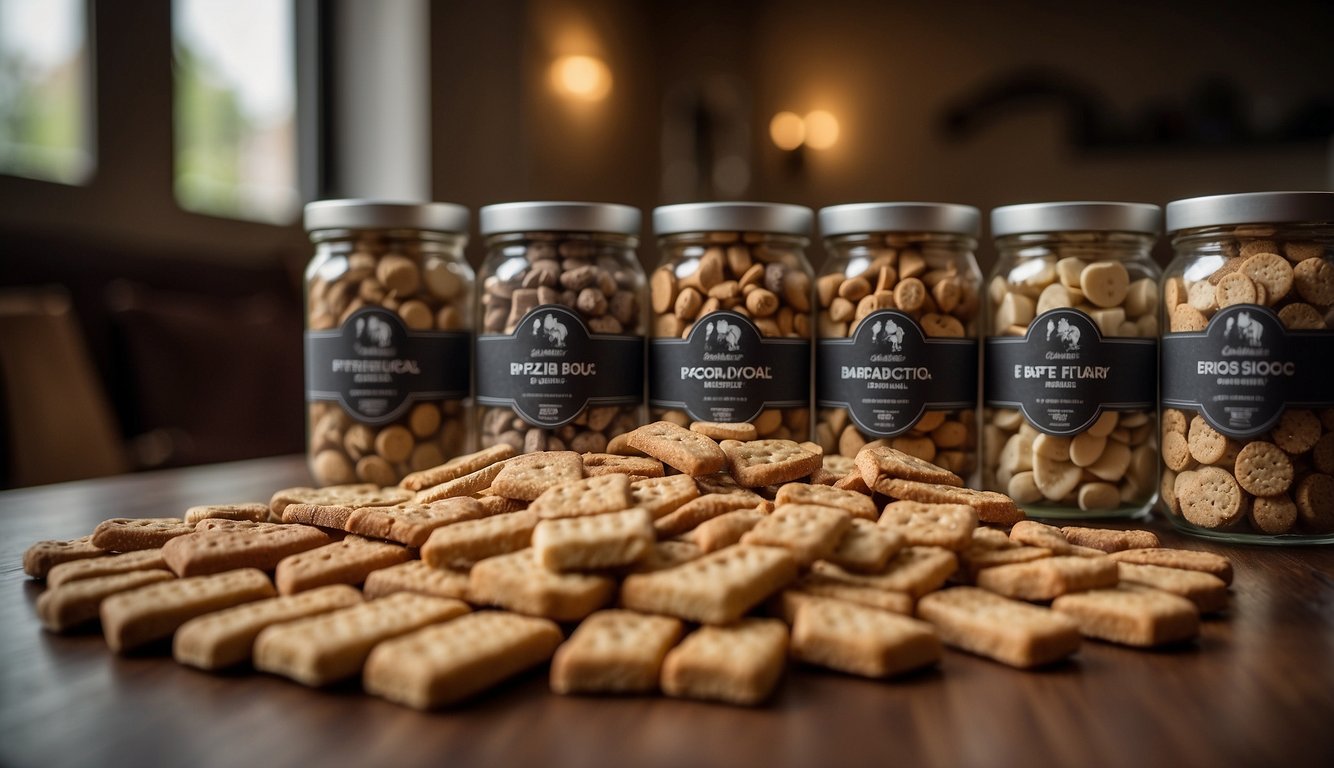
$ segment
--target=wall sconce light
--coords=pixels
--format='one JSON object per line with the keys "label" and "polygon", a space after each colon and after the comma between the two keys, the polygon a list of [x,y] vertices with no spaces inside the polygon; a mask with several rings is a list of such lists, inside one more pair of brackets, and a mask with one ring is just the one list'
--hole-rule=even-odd
{"label": "wall sconce light", "polygon": [[559,94],[575,100],[590,102],[602,101],[610,92],[612,87],[612,76],[609,68],[603,60],[592,56],[582,55],[569,55],[557,58],[550,67],[550,79],[553,89]]}
{"label": "wall sconce light", "polygon": [[775,114],[769,125],[770,138],[779,149],[786,151],[795,151],[804,146],[817,150],[829,149],[837,143],[840,133],[840,128],[837,118],[831,113],[825,110],[816,110],[807,114],[804,118],[792,112],[785,111]]}

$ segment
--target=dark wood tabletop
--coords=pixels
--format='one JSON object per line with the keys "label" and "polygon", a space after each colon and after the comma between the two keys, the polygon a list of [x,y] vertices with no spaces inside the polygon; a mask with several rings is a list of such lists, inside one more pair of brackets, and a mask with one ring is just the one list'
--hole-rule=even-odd
{"label": "dark wood tabletop", "polygon": [[456,709],[425,715],[361,694],[355,683],[319,692],[254,672],[213,675],[178,666],[161,652],[121,658],[107,651],[97,631],[66,637],[43,632],[32,610],[41,586],[23,576],[20,555],[33,540],[83,536],[106,517],[179,516],[190,504],[265,499],[276,489],[309,481],[299,456],[79,482],[0,493],[0,766],[128,765],[311,766],[374,765],[706,766],[977,765],[1262,766],[1334,765],[1334,549],[1232,547],[1181,537],[1161,522],[1151,523],[1166,544],[1219,552],[1232,558],[1237,569],[1229,613],[1206,623],[1198,643],[1172,650],[1145,653],[1088,641],[1072,661],[1041,672],[1023,672],[951,651],[938,669],[889,682],[873,682],[807,668],[793,668],[768,706],[745,709],[652,697],[580,698],[550,694],[542,673],[532,673]]}

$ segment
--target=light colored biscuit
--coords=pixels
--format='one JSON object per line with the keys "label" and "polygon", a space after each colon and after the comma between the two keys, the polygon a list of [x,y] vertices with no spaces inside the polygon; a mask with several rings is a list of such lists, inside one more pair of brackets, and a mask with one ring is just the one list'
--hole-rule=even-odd
{"label": "light colored biscuit", "polygon": [[626,570],[631,573],[647,573],[672,568],[700,557],[705,554],[697,545],[690,541],[678,540],[667,540],[657,542],[647,557]]}
{"label": "light colored biscuit", "polygon": [[1180,432],[1172,431],[1163,433],[1162,455],[1165,466],[1175,472],[1183,472],[1194,466],[1194,460],[1191,455],[1187,436]]}
{"label": "light colored biscuit", "polygon": [[1240,519],[1246,511],[1243,502],[1243,493],[1232,475],[1220,467],[1207,466],[1179,474],[1175,484],[1175,491],[1185,519],[1194,525],[1211,529],[1226,527]]}
{"label": "light colored biscuit", "polygon": [[359,536],[348,536],[342,540],[286,557],[277,564],[274,581],[280,594],[289,595],[319,587],[337,584],[360,585],[371,572],[407,561],[410,556],[407,550],[399,545],[365,539]]}
{"label": "light colored biscuit", "polygon": [[726,466],[727,458],[720,447],[712,439],[667,421],[659,421],[639,428],[629,433],[626,439],[628,445],[688,475],[695,476],[712,474],[720,471]]}
{"label": "light colored biscuit", "polygon": [[407,592],[443,598],[465,599],[467,595],[468,572],[434,567],[420,560],[411,560],[404,563],[375,571],[368,575],[362,590],[367,599],[375,599],[399,592]]}
{"label": "light colored biscuit", "polygon": [[296,524],[344,531],[351,517],[358,507],[354,505],[334,504],[310,504],[298,502],[286,505],[282,514],[282,523],[291,525]]}
{"label": "light colored biscuit", "polygon": [[581,457],[586,475],[590,477],[611,474],[620,474],[645,478],[659,478],[664,476],[665,468],[661,462],[647,457],[625,456],[608,453],[583,453]]}
{"label": "light colored biscuit", "polygon": [[631,505],[647,510],[656,520],[669,514],[700,495],[697,485],[689,475],[674,475],[666,477],[640,480],[631,483]]}
{"label": "light colored biscuit", "polygon": [[269,519],[270,509],[268,504],[260,502],[253,503],[221,504],[196,506],[187,508],[183,522],[193,525],[205,519],[216,519],[243,520],[255,522],[265,522]]}
{"label": "light colored biscuit", "polygon": [[725,624],[735,621],[760,602],[794,580],[797,575],[797,563],[786,549],[758,546],[738,545],[704,555],[672,568],[627,577],[622,585],[621,600],[623,607],[643,612],[663,614],[707,624]]}
{"label": "light colored biscuit", "polygon": [[1074,526],[1063,526],[1060,531],[1071,545],[1090,548],[1109,553],[1130,549],[1146,549],[1160,546],[1160,541],[1155,533],[1145,530],[1121,530]]}
{"label": "light colored biscuit", "polygon": [[694,529],[703,523],[730,512],[743,509],[754,509],[765,503],[760,497],[735,494],[710,494],[698,497],[682,505],[672,512],[655,520],[654,526],[660,538],[682,535]]}
{"label": "light colored biscuit", "polygon": [[735,544],[765,516],[758,508],[745,508],[725,513],[702,523],[687,534],[688,538],[704,553],[716,551]]}
{"label": "light colored biscuit", "polygon": [[854,460],[856,469],[867,486],[872,488],[884,478],[898,479],[940,485],[959,487],[963,485],[962,479],[956,474],[915,456],[882,444],[871,443],[862,448],[857,454]]}
{"label": "light colored biscuit", "polygon": [[808,476],[816,469],[822,466],[822,454],[810,452],[794,441],[768,439],[744,442],[734,441],[725,442],[722,447],[727,457],[728,465],[733,478],[742,486],[752,488],[794,481]]}
{"label": "light colored biscuit", "polygon": [[953,552],[935,547],[910,546],[902,549],[891,559],[884,570],[875,574],[852,573],[828,561],[817,561],[812,568],[812,574],[843,583],[905,593],[915,598],[939,588],[957,570],[958,560]]}
{"label": "light colored biscuit", "polygon": [[468,601],[476,604],[493,605],[519,613],[565,622],[578,621],[609,603],[616,585],[613,579],[599,575],[575,573],[555,573],[544,568],[537,560],[531,548],[482,560],[474,565],[469,575]]}
{"label": "light colored biscuit", "polygon": [[254,665],[259,670],[283,676],[310,687],[324,686],[357,675],[362,669],[372,649],[380,643],[468,613],[470,609],[461,601],[399,592],[390,596],[322,614],[267,627],[258,634],[253,647]]}
{"label": "light colored biscuit", "polygon": [[1222,579],[1205,572],[1164,567],[1156,565],[1119,562],[1117,566],[1120,582],[1139,585],[1175,594],[1190,600],[1195,604],[1201,613],[1211,613],[1223,610],[1227,604],[1227,586]]}
{"label": "light colored biscuit", "polygon": [[961,504],[936,504],[904,500],[886,505],[878,521],[880,527],[898,533],[908,545],[936,546],[960,552],[971,543],[973,530],[977,527],[977,515],[972,507]]}
{"label": "light colored biscuit", "polygon": [[1018,668],[1032,668],[1064,659],[1079,649],[1080,635],[1076,623],[1067,617],[1044,608],[1006,598],[976,587],[956,587],[925,596],[917,603],[918,616],[933,624],[942,640],[947,645]]}
{"label": "light colored biscuit", "polygon": [[689,429],[716,441],[728,439],[743,441],[749,441],[758,439],[758,434],[754,425],[746,422],[734,423],[695,421],[690,424]]}
{"label": "light colored biscuit", "polygon": [[718,701],[742,705],[758,705],[773,692],[783,672],[788,644],[788,630],[782,622],[770,619],[748,618],[726,626],[705,626],[688,635],[682,643],[668,653],[663,664],[661,687],[666,694],[674,697]]}
{"label": "light colored biscuit", "polygon": [[776,507],[792,504],[812,504],[840,509],[853,517],[874,521],[878,515],[877,507],[872,499],[865,494],[822,485],[815,485],[800,483],[788,483],[779,488],[774,500]]}
{"label": "light colored biscuit", "polygon": [[101,604],[109,596],[158,582],[176,578],[168,570],[138,570],[95,576],[48,588],[38,597],[35,607],[44,627],[51,632],[64,632],[98,618]]}
{"label": "light colored biscuit", "polygon": [[855,518],[850,520],[850,526],[831,553],[826,556],[827,560],[847,570],[859,572],[879,572],[883,570],[891,557],[909,543],[900,533],[867,520]]}
{"label": "light colored biscuit", "polygon": [[515,449],[507,443],[500,443],[477,452],[454,458],[439,466],[406,475],[399,484],[403,488],[416,492],[454,480],[486,468],[515,455]]}
{"label": "light colored biscuit", "polygon": [[214,574],[166,581],[110,596],[102,602],[99,612],[106,642],[114,652],[125,652],[155,641],[171,637],[178,627],[193,618],[237,605],[274,596],[274,587],[263,572],[251,567]]}
{"label": "light colored biscuit", "polygon": [[58,565],[86,559],[103,557],[112,554],[92,544],[92,536],[88,535],[77,539],[69,540],[49,540],[36,542],[25,551],[23,559],[23,567],[25,574],[34,579],[45,579],[53,568]]}
{"label": "light colored biscuit", "polygon": [[528,501],[511,499],[499,496],[486,494],[475,497],[476,501],[483,507],[483,516],[487,517],[504,514],[508,514],[525,510],[528,505]]}
{"label": "light colored biscuit", "polygon": [[1090,558],[1074,556],[1056,556],[1023,563],[998,566],[981,571],[976,578],[977,586],[1011,598],[1033,601],[1047,601],[1068,593],[1115,587],[1118,580],[1117,564],[1105,557]]}
{"label": "light colored biscuit", "polygon": [[97,526],[92,535],[91,541],[92,545],[108,551],[123,552],[160,548],[167,542],[174,538],[193,533],[194,526],[175,518],[117,518],[104,521]]}
{"label": "light colored biscuit", "polygon": [[782,613],[790,624],[794,613],[795,603],[806,597],[843,601],[903,615],[912,615],[915,601],[910,594],[860,585],[850,584],[813,573],[809,573],[801,577],[793,586],[782,593],[793,597],[784,599]]}
{"label": "light colored biscuit", "polygon": [[1334,266],[1325,259],[1317,256],[1301,260],[1294,268],[1294,285],[1301,298],[1308,303],[1327,308],[1334,304]]}
{"label": "light colored biscuit", "polygon": [[197,531],[168,541],[162,548],[162,556],[173,572],[182,577],[204,575],[245,568],[256,568],[263,571],[272,571],[284,557],[331,543],[329,535],[311,526],[258,524],[263,527]]}
{"label": "light colored biscuit", "polygon": [[1293,267],[1287,260],[1275,253],[1257,253],[1244,260],[1239,271],[1256,284],[1265,288],[1266,303],[1272,305],[1286,297],[1293,285]]}
{"label": "light colored biscuit", "polygon": [[897,499],[939,504],[966,504],[974,509],[980,522],[999,524],[1011,524],[1026,517],[1013,500],[1003,494],[987,491],[936,485],[894,478],[881,479],[876,485],[875,490]]}
{"label": "light colored biscuit", "polygon": [[533,501],[549,488],[570,481],[582,479],[584,475],[583,464],[579,454],[571,451],[548,451],[517,456],[506,461],[491,483],[491,488],[498,496]]}
{"label": "light colored biscuit", "polygon": [[548,488],[529,505],[528,509],[544,519],[564,518],[585,515],[597,515],[625,510],[632,506],[630,479],[624,474],[611,474],[569,481]]}
{"label": "light colored biscuit", "polygon": [[250,661],[255,639],[261,631],[269,626],[312,616],[355,605],[362,601],[361,593],[351,586],[332,585],[315,589],[296,595],[276,597],[244,604],[191,619],[178,628],[173,639],[173,656],[178,663],[206,670],[218,670]]}
{"label": "light colored biscuit", "polygon": [[1074,620],[1083,636],[1136,647],[1150,647],[1180,642],[1196,637],[1199,632],[1199,612],[1190,600],[1166,592],[1128,584],[1108,589],[1100,589],[1070,594],[1056,598],[1051,606],[1053,610]]}
{"label": "light colored biscuit", "polygon": [[326,486],[322,488],[300,487],[285,488],[275,492],[270,501],[270,520],[280,519],[286,507],[293,503],[300,503],[321,505],[328,504],[345,504],[354,499],[359,502],[378,492],[380,488],[371,482],[354,484]]}
{"label": "light colored biscuit", "polygon": [[148,549],[111,556],[66,562],[52,568],[47,575],[47,588],[56,587],[78,580],[142,570],[169,569],[159,549]]}
{"label": "light colored biscuit", "polygon": [[389,506],[364,507],[355,510],[346,522],[345,528],[348,532],[373,538],[389,540],[411,547],[420,548],[435,529],[460,522],[488,517],[488,511],[479,501],[470,498],[458,497],[427,504],[406,503]]}
{"label": "light colored biscuit", "polygon": [[1012,527],[1009,536],[1012,541],[1022,545],[1045,548],[1056,554],[1063,555],[1072,553],[1073,547],[1060,528],[1030,520],[1025,520],[1017,523]]}
{"label": "light colored biscuit", "polygon": [[730,495],[737,496],[752,500],[753,503],[758,503],[764,499],[756,490],[742,486],[729,473],[724,472],[715,474],[699,476],[694,478],[699,491],[703,495],[713,494],[718,495]]}
{"label": "light colored biscuit", "polygon": [[1196,415],[1191,420],[1188,435],[1188,448],[1193,459],[1203,464],[1214,464],[1220,462],[1229,453],[1230,440],[1209,426],[1202,416]]}
{"label": "light colored biscuit", "polygon": [[665,656],[682,636],[683,623],[674,618],[644,615],[622,610],[606,610],[590,615],[556,651],[552,661],[550,676],[551,690],[561,694],[586,693],[634,693],[651,692],[657,689]]}
{"label": "light colored biscuit", "polygon": [[427,504],[451,498],[475,495],[490,487],[497,476],[511,459],[507,459],[490,464],[464,475],[418,491],[411,499],[417,504]]}
{"label": "light colored biscuit", "polygon": [[541,520],[537,525],[531,538],[534,554],[543,567],[556,572],[596,570],[630,565],[644,558],[656,542],[656,535],[650,515],[642,509],[636,508],[602,514]]}
{"label": "light colored biscuit", "polygon": [[483,559],[524,549],[530,546],[533,532],[539,520],[535,513],[524,511],[467,521],[436,529],[421,548],[421,558],[431,566],[439,568],[465,568]]}
{"label": "light colored biscuit", "polygon": [[799,565],[805,566],[832,553],[850,526],[851,518],[841,510],[813,505],[787,505],[762,519],[740,539],[742,544],[781,547],[790,551]]}
{"label": "light colored biscuit", "polygon": [[252,531],[268,529],[275,530],[282,529],[284,523],[259,522],[244,520],[236,520],[210,518],[199,521],[195,526],[195,532],[214,531]]}
{"label": "light colored biscuit", "polygon": [[814,598],[799,602],[792,624],[791,655],[798,660],[851,674],[874,678],[889,677],[938,663],[943,655],[943,648],[931,625],[912,618],[843,601]]}

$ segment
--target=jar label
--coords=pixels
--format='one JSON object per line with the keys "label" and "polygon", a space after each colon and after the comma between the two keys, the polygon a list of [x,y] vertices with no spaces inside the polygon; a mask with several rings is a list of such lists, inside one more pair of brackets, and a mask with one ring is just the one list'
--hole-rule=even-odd
{"label": "jar label", "polygon": [[684,339],[654,339],[649,343],[650,405],[660,408],[683,409],[692,419],[725,422],[749,422],[767,408],[809,407],[810,367],[810,343],[807,339],[765,338],[753,322],[741,314],[724,310],[709,313],[696,321],[688,337]]}
{"label": "jar label", "polygon": [[1334,331],[1287,330],[1273,310],[1257,305],[1233,305],[1216,312],[1203,332],[1166,334],[1163,338],[1162,379],[1163,406],[1200,411],[1207,423],[1221,433],[1237,439],[1253,438],[1269,430],[1277,423],[1285,407],[1314,408],[1334,407]]}
{"label": "jar label", "polygon": [[305,336],[305,368],[307,401],[336,401],[354,418],[366,424],[378,425],[396,421],[414,402],[465,399],[469,391],[470,333],[459,331],[410,331],[396,313],[380,307],[367,307],[354,312],[338,329],[306,331]]}
{"label": "jar label", "polygon": [[1061,436],[1076,435],[1091,426],[1103,411],[1154,410],[1156,403],[1157,340],[1149,338],[1104,338],[1095,322],[1079,309],[1059,308],[1042,313],[1029,326],[1023,337],[989,337],[985,343],[985,365],[984,398],[987,406],[1020,409],[1029,423],[1041,432]]}
{"label": "jar label", "polygon": [[643,396],[643,338],[638,336],[592,334],[576,312],[562,305],[541,305],[529,311],[509,335],[480,335],[477,340],[477,403],[511,408],[530,425],[545,428],[557,428],[575,419],[587,406],[641,404]]}
{"label": "jar label", "polygon": [[881,310],[864,317],[851,338],[821,339],[817,345],[817,402],[821,407],[845,407],[861,432],[878,437],[894,437],[914,427],[926,410],[975,408],[977,373],[977,340],[964,338],[928,338],[914,318],[896,310]]}

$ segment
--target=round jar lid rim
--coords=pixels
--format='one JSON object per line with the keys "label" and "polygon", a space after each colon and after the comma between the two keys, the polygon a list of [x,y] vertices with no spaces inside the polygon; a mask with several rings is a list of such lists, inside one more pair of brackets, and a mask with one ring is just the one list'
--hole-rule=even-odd
{"label": "round jar lid rim", "polygon": [[409,201],[363,198],[319,200],[309,203],[304,207],[303,224],[307,232],[331,229],[414,229],[464,234],[468,231],[469,212],[466,207],[452,203]]}
{"label": "round jar lid rim", "polygon": [[991,213],[992,237],[1048,232],[1129,232],[1156,235],[1162,232],[1162,211],[1159,206],[1145,203],[1102,201],[1065,201],[1009,205],[993,209]]}
{"label": "round jar lid rim", "polygon": [[1334,192],[1320,191],[1277,191],[1227,194],[1196,197],[1172,201],[1166,207],[1167,232],[1174,233],[1189,229],[1240,224],[1321,223],[1334,222]]}
{"label": "round jar lid rim", "polygon": [[924,232],[954,234],[976,237],[980,234],[981,214],[978,208],[961,204],[925,202],[868,202],[836,205],[820,209],[818,215],[821,234],[825,237],[874,232]]}
{"label": "round jar lid rim", "polygon": [[704,202],[660,206],[653,210],[653,228],[658,236],[699,232],[756,232],[794,235],[804,237],[810,237],[815,213],[809,208],[793,204],[758,202]]}
{"label": "round jar lid rim", "polygon": [[479,212],[479,228],[483,236],[508,233],[553,231],[560,232],[594,232],[638,236],[642,225],[642,212],[637,208],[623,204],[568,201],[523,201],[494,204],[482,207]]}

